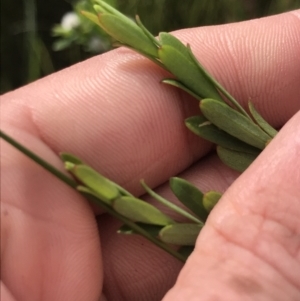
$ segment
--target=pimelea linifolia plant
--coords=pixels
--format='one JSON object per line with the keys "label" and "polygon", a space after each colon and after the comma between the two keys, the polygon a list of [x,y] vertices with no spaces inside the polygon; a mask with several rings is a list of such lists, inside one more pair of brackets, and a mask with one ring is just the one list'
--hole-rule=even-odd
{"label": "pimelea linifolia plant", "polygon": [[[114,39],[115,47],[124,46],[137,52],[171,73],[174,77],[162,80],[163,84],[171,85],[183,90],[193,96],[199,103],[199,116],[194,116],[185,120],[186,127],[197,135],[215,144],[218,156],[224,164],[237,171],[242,172],[249,166],[277,133],[262,117],[255,109],[253,104],[249,101],[249,114],[221,84],[216,81],[194,56],[190,46],[182,44],[177,38],[167,32],[161,32],[156,39],[143,25],[137,16],[136,22],[125,16],[102,0],[95,0],[94,12],[83,11],[82,14],[99,26]],[[128,235],[135,234],[141,235],[180,260],[184,262],[194,248],[196,239],[203,226],[210,212],[221,197],[221,193],[212,190],[204,194],[196,187],[186,180],[176,177],[170,178],[170,187],[172,191],[186,209],[181,208],[156,193],[142,180],[141,184],[147,193],[160,202],[185,218],[187,222],[183,223],[175,220],[143,200],[135,197],[131,193],[97,172],[74,155],[66,153],[61,153],[61,157],[67,170],[74,178],[69,178],[1,131],[1,137],[6,140],[90,200],[102,207],[109,213],[125,223],[117,232]]]}

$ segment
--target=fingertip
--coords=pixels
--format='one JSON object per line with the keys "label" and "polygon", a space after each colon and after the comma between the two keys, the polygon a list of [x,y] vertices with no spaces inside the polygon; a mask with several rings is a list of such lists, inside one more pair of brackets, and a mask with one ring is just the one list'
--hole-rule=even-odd
{"label": "fingertip", "polygon": [[1,280],[0,287],[0,299],[3,301],[17,301],[6,286]]}

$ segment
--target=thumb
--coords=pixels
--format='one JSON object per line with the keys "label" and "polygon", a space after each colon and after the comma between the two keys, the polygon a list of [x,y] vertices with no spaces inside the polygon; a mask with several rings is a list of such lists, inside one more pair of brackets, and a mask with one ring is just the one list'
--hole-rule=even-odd
{"label": "thumb", "polygon": [[300,300],[300,170],[300,110],[285,126],[267,148],[248,169],[226,192],[218,205],[212,213],[200,235],[193,253],[182,270],[175,285],[165,297],[163,301],[196,300],[251,300]]}

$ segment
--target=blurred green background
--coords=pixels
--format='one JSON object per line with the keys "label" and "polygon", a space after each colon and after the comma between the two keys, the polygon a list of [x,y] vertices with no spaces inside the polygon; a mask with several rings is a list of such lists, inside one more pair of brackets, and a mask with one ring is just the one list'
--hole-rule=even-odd
{"label": "blurred green background", "polygon": [[[92,10],[92,0],[83,0],[79,1],[65,0],[1,0],[1,82],[0,93],[14,89],[39,78],[88,58],[99,53],[107,51],[111,48],[109,38],[103,32],[81,16],[79,12],[81,9]],[[300,0],[230,0],[224,1],[216,0],[106,0],[127,15],[133,17],[138,14],[148,29],[155,35],[160,31],[171,31],[176,29],[206,25],[219,24],[245,20],[274,14],[300,8]]]}

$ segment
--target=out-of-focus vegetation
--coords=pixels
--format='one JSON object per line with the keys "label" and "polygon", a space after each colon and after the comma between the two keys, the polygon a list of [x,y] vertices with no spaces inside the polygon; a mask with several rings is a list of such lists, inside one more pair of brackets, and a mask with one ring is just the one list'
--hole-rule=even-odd
{"label": "out-of-focus vegetation", "polygon": [[[92,0],[69,1],[55,0],[1,0],[1,93],[11,90],[58,70],[110,49],[110,40],[102,31],[80,15],[81,8],[87,10],[92,9]],[[122,12],[132,17],[138,13],[143,22],[150,31],[155,34],[161,31],[171,31],[176,29],[207,25],[220,24],[250,19],[288,11],[300,7],[300,0],[229,0],[225,1],[215,0],[106,0],[114,5]]]}

